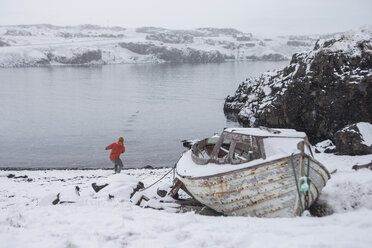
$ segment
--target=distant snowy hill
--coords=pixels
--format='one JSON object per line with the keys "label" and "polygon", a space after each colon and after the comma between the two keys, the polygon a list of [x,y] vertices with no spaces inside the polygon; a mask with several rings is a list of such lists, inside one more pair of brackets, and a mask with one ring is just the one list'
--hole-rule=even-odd
{"label": "distant snowy hill", "polygon": [[66,26],[55,26],[48,24],[33,25],[0,26],[0,67],[14,67],[73,64],[100,64],[133,63],[201,63],[221,62],[228,60],[261,60],[268,61],[289,60],[293,53],[311,49],[320,36],[293,36],[263,37],[241,32],[230,28],[201,28],[193,30],[173,30],[151,27],[143,27],[135,29],[128,29],[121,27],[105,27],[94,25]]}

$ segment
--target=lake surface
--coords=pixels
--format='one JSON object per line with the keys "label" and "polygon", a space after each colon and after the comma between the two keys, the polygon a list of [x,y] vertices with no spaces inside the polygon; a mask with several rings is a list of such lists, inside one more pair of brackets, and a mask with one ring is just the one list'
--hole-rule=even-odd
{"label": "lake surface", "polygon": [[142,167],[148,165],[155,167],[172,167],[184,149],[180,141],[186,139],[205,138],[216,132],[220,133],[224,127],[233,127],[239,124],[227,121],[223,112],[224,97],[235,92],[238,85],[249,76],[258,76],[266,70],[284,67],[289,62],[228,62],[220,64],[172,65],[115,65],[84,67],[0,68],[0,167],[45,168],[106,168],[112,166],[106,146],[116,141],[120,135],[125,138],[126,153],[121,156],[125,167]]}

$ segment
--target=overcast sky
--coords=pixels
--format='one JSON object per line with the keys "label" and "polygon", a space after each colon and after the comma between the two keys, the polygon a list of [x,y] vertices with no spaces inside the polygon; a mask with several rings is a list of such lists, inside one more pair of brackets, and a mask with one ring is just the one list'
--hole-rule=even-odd
{"label": "overcast sky", "polygon": [[243,31],[262,34],[314,34],[335,32],[358,28],[363,25],[372,25],[372,0],[0,0],[0,25],[49,23],[59,25],[96,24],[108,26],[119,26],[128,27],[151,26],[179,29],[187,29],[201,27],[232,27]]}

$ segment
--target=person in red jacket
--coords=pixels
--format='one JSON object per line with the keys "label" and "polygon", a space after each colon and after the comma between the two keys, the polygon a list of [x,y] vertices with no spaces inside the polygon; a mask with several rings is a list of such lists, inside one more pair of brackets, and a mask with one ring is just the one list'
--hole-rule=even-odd
{"label": "person in red jacket", "polygon": [[111,149],[110,158],[111,160],[114,164],[114,172],[116,173],[120,173],[121,169],[123,168],[123,164],[121,159],[120,158],[120,154],[125,152],[125,146],[123,145],[124,141],[124,138],[122,137],[121,136],[118,140],[118,142],[113,143],[106,147],[106,151],[107,150]]}

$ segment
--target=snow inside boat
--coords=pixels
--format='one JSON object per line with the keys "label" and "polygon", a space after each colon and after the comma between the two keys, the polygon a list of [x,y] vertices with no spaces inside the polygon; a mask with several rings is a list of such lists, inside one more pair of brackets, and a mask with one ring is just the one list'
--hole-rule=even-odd
{"label": "snow inside boat", "polygon": [[321,163],[314,159],[307,137],[305,133],[290,129],[246,128],[227,128],[220,134],[200,141],[192,145],[191,149],[185,152],[176,164],[176,176],[185,191],[201,203],[225,215],[268,217],[289,217],[302,215],[318,197],[330,177],[329,172]]}

